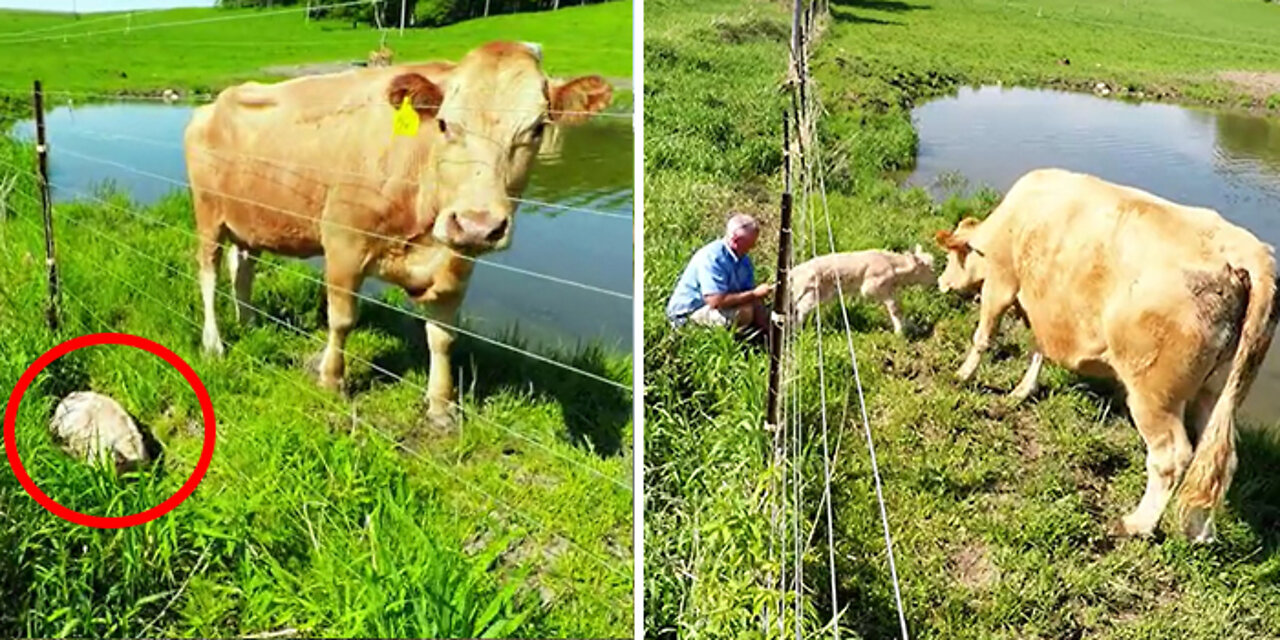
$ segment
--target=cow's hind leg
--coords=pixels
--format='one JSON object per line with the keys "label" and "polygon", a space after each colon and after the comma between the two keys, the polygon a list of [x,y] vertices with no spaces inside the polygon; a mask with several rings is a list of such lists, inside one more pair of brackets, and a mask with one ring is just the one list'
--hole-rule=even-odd
{"label": "cow's hind leg", "polygon": [[1147,482],[1145,491],[1137,507],[1122,520],[1123,532],[1130,535],[1152,535],[1173,493],[1174,488],[1192,460],[1192,450],[1183,421],[1185,402],[1171,403],[1163,398],[1164,394],[1149,394],[1136,389],[1131,392],[1128,404],[1135,424],[1147,447]]}
{"label": "cow's hind leg", "polygon": [[1043,363],[1043,356],[1039,350],[1035,350],[1032,354],[1031,362],[1022,379],[1018,385],[1010,394],[1011,398],[1016,402],[1022,402],[1034,394],[1038,387],[1038,379]]}
{"label": "cow's hind leg", "polygon": [[961,381],[968,381],[977,370],[982,354],[989,346],[992,335],[998,327],[1001,315],[1015,302],[1017,291],[1016,286],[989,277],[982,287],[978,326],[974,333],[972,345],[962,365],[956,374]]}
{"label": "cow's hind leg", "polygon": [[206,353],[217,356],[224,355],[223,346],[217,325],[215,300],[217,280],[217,271],[222,249],[220,227],[200,228],[197,248],[198,278],[203,303],[204,321],[202,343],[203,348]]}
{"label": "cow's hind leg", "polygon": [[251,304],[252,285],[255,274],[258,254],[254,251],[233,246],[228,254],[228,266],[229,274],[234,284],[236,305],[235,309],[237,321],[245,325],[251,324],[256,318],[256,313]]}

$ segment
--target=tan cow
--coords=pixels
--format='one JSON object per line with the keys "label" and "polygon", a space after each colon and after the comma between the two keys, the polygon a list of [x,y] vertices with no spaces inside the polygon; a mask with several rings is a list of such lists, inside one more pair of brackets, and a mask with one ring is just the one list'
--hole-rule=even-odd
{"label": "tan cow", "polygon": [[939,284],[941,291],[981,289],[980,316],[972,347],[957,375],[966,381],[973,375],[1003,312],[1016,303],[1034,334],[1037,352],[1015,395],[1023,399],[1033,391],[1043,357],[1083,374],[1117,378],[1125,386],[1130,414],[1147,447],[1147,486],[1139,505],[1118,524],[1125,534],[1151,535],[1185,471],[1177,512],[1184,532],[1196,542],[1213,540],[1212,512],[1227,491],[1236,467],[1234,410],[1245,397],[1271,341],[1276,324],[1276,269],[1272,248],[1210,209],[1179,205],[1139,190],[1058,169],[1043,169],[1022,176],[987,220],[964,219],[954,231],[939,231],[936,239],[950,254]]}
{"label": "tan cow", "polygon": [[[509,246],[515,210],[546,126],[580,121],[609,105],[612,87],[597,75],[550,83],[541,69],[541,51],[533,44],[496,42],[474,49],[458,62],[367,69],[295,79],[272,85],[248,83],[224,90],[213,104],[197,109],[185,133],[185,148],[198,234],[199,277],[205,316],[203,343],[207,352],[222,353],[213,300],[222,243],[230,241],[238,318],[246,319],[256,256],[263,250],[296,257],[324,255],[330,337],[319,366],[319,383],[326,388],[341,389],[344,375],[344,343],[355,319],[355,293],[368,275],[402,286],[432,317],[426,328],[431,357],[428,387],[429,417],[445,423],[453,419],[453,387],[449,357],[457,311],[465,293],[475,255]],[[414,135],[396,134],[392,121],[406,97],[421,123]]]}

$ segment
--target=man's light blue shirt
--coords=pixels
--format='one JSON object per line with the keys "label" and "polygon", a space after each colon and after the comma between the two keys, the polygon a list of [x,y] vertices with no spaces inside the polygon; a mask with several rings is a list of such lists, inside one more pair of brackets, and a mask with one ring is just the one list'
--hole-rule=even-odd
{"label": "man's light blue shirt", "polygon": [[724,239],[718,239],[699,249],[694,255],[680,277],[666,308],[666,314],[669,320],[678,326],[693,312],[705,305],[704,295],[739,293],[754,288],[754,269],[749,256],[737,256],[728,246]]}

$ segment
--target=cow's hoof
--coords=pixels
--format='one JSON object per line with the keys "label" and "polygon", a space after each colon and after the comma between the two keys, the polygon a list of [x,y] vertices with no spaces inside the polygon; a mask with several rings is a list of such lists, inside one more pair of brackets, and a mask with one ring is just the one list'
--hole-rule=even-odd
{"label": "cow's hoof", "polygon": [[321,388],[333,393],[342,394],[344,387],[344,380],[340,377],[333,377],[331,378],[321,375],[318,380],[318,384]]}
{"label": "cow's hoof", "polygon": [[429,424],[434,428],[440,430],[452,430],[457,427],[460,419],[460,413],[456,407],[451,406],[442,410],[429,410],[426,417]]}
{"label": "cow's hoof", "polygon": [[204,342],[203,349],[206,356],[214,358],[222,358],[225,354],[224,348],[220,340],[215,338],[211,343],[207,338]]}
{"label": "cow's hoof", "polygon": [[1026,388],[1019,386],[1010,393],[1010,398],[1014,404],[1021,404],[1027,401],[1034,392],[1034,389]]}
{"label": "cow's hoof", "polygon": [[1216,539],[1216,533],[1210,512],[1208,510],[1196,508],[1188,511],[1183,527],[1184,533],[1193,544],[1212,544]]}
{"label": "cow's hoof", "polygon": [[1119,518],[1114,518],[1107,523],[1106,528],[1107,535],[1114,538],[1122,538],[1130,536],[1128,532],[1123,520]]}

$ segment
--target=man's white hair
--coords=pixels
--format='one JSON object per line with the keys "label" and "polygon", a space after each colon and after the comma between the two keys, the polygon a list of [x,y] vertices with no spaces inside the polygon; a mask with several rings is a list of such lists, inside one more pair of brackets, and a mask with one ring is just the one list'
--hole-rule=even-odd
{"label": "man's white hair", "polygon": [[759,225],[755,218],[747,214],[741,213],[735,213],[731,215],[726,223],[725,232],[726,239],[759,232]]}

